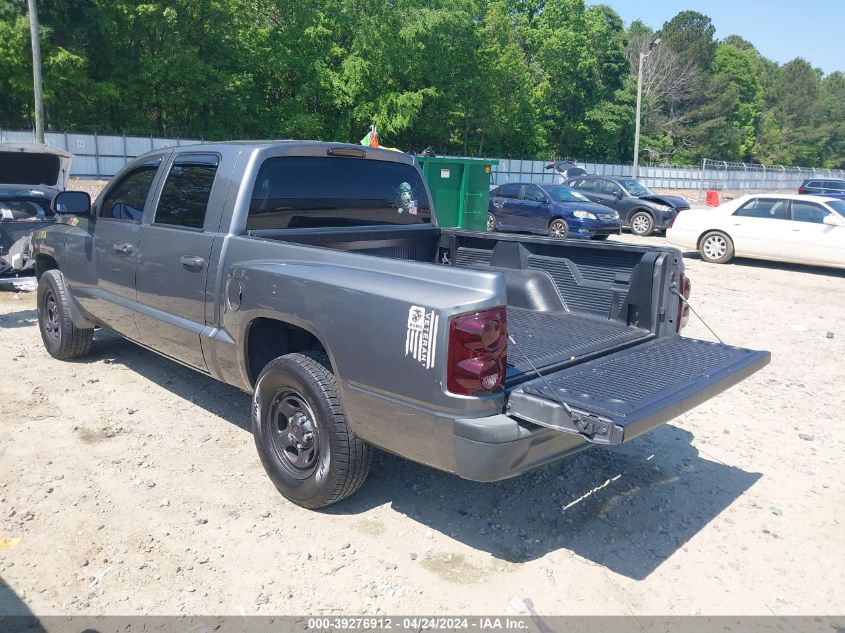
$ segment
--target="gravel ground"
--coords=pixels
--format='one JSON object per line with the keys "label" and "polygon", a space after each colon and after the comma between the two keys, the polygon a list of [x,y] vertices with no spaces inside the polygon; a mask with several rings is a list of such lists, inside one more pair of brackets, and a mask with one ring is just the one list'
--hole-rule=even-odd
{"label": "gravel ground", "polygon": [[[0,292],[0,425],[0,615],[29,609],[38,614],[335,614],[340,613],[539,614],[832,614],[845,612],[845,543],[842,523],[845,489],[839,468],[845,446],[845,326],[845,272],[742,261],[726,266],[709,265],[688,256],[694,306],[727,342],[773,351],[772,365],[724,394],[624,447],[592,450],[514,480],[493,484],[472,483],[387,455],[378,455],[370,481],[349,501],[321,512],[305,511],[282,500],[261,469],[249,431],[249,396],[100,331],[90,356],[77,362],[54,362],[43,349],[36,326],[35,293]],[[709,339],[707,330],[694,318],[686,334]]]}

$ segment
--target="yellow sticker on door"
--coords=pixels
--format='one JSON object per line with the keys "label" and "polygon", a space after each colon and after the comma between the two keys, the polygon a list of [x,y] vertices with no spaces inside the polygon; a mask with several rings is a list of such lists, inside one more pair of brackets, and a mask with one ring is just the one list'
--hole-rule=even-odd
{"label": "yellow sticker on door", "polygon": [[448,179],[450,176],[450,169],[441,169],[440,172],[440,177]]}

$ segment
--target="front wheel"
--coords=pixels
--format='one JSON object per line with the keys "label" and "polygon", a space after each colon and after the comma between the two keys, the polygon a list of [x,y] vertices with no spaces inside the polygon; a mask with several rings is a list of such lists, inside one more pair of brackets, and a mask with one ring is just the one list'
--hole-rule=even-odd
{"label": "front wheel", "polygon": [[708,262],[720,264],[726,263],[732,259],[734,255],[734,248],[731,239],[724,233],[717,231],[711,231],[703,236],[699,249],[702,259]]}
{"label": "front wheel", "polygon": [[654,222],[652,216],[643,211],[635,213],[631,218],[630,223],[632,233],[639,236],[644,237],[651,235],[654,230]]}
{"label": "front wheel", "polygon": [[552,221],[549,226],[548,233],[550,237],[557,238],[566,238],[568,234],[569,227],[565,220],[559,218]]}
{"label": "front wheel", "polygon": [[496,232],[497,223],[495,215],[492,213],[488,212],[487,225],[487,232]]}
{"label": "front wheel", "polygon": [[252,409],[252,430],[260,459],[269,477],[282,495],[297,505],[312,509],[326,506],[350,496],[360,488],[369,473],[372,448],[352,433],[346,422],[336,381],[325,355],[316,351],[290,354],[276,358],[263,369],[256,383]]}
{"label": "front wheel", "polygon": [[61,360],[68,360],[86,355],[90,350],[93,339],[94,328],[78,328],[73,323],[69,306],[70,298],[67,293],[61,273],[54,269],[43,273],[39,281],[37,293],[38,318],[39,328],[44,346],[52,357]]}

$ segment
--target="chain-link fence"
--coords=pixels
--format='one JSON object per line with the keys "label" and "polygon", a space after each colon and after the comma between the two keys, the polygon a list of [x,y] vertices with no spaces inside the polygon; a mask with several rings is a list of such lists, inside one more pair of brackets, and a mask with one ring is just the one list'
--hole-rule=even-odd
{"label": "chain-link fence", "polygon": [[[640,165],[638,169],[638,180],[652,188],[682,190],[696,193],[700,196],[707,190],[732,191],[760,191],[797,190],[803,181],[815,178],[828,178],[845,179],[845,170],[737,163],[704,159],[701,166]],[[561,181],[561,175],[553,168],[546,168],[557,161],[547,160],[527,160],[507,158],[499,158],[499,164],[493,167],[493,183],[497,185],[517,181],[554,183]],[[590,174],[613,177],[631,177],[632,168],[631,164],[594,163],[569,159],[573,164],[584,169]]]}
{"label": "chain-link fence", "polygon": [[[638,179],[647,186],[660,189],[684,190],[702,197],[705,190],[734,191],[763,191],[796,190],[804,180],[815,178],[832,178],[845,179],[845,170],[737,163],[704,159],[700,166],[642,165],[638,167]],[[118,172],[131,158],[155,149],[199,143],[197,139],[189,139],[49,132],[44,135],[48,145],[67,150],[75,155],[70,175],[85,178],[107,178]],[[492,183],[496,185],[518,181],[554,183],[562,180],[556,169],[547,169],[553,160],[519,159],[498,157],[499,164],[493,167]],[[600,163],[569,160],[591,174],[613,177],[630,177],[632,168],[630,164]],[[33,130],[0,130],[0,141],[34,141]]]}

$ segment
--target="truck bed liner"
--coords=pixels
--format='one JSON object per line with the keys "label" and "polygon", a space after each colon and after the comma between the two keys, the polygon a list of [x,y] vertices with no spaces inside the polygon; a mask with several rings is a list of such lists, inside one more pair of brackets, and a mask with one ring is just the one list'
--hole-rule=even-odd
{"label": "truck bed liner", "polygon": [[615,349],[621,346],[650,336],[650,331],[613,321],[562,312],[553,313],[536,311],[508,306],[507,310],[508,332],[516,342],[518,350],[512,345],[509,350],[508,365],[508,378],[531,371],[530,365],[520,351],[538,368],[562,364],[590,355]]}

